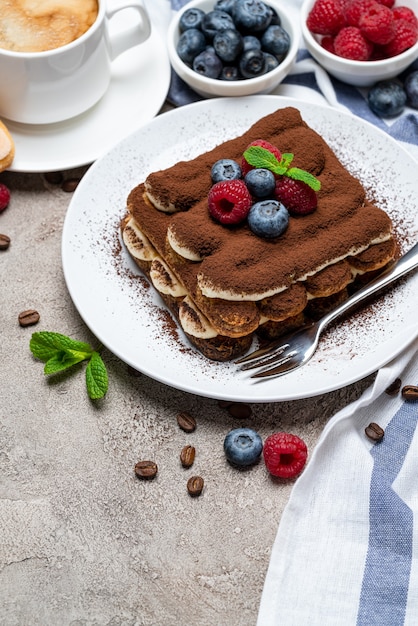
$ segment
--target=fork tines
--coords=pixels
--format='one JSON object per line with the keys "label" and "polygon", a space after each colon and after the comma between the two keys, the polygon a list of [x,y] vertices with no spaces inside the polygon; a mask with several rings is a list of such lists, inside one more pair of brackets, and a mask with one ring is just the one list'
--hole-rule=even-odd
{"label": "fork tines", "polygon": [[244,357],[236,361],[237,364],[241,365],[240,369],[244,371],[269,365],[273,363],[276,364],[286,361],[293,353],[286,354],[280,359],[280,354],[281,356],[290,345],[285,343],[275,346],[270,345],[270,346],[256,350]]}

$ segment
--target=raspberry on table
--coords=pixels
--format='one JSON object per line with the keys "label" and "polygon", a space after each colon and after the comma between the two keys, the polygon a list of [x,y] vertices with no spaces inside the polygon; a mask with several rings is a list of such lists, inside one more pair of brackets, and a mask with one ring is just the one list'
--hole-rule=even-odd
{"label": "raspberry on table", "polygon": [[343,4],[342,0],[316,0],[307,18],[307,26],[311,32],[322,35],[336,35],[342,27],[347,23],[343,12]]}
{"label": "raspberry on table", "polygon": [[283,176],[276,181],[275,194],[276,198],[286,207],[291,215],[306,215],[312,213],[317,207],[317,196],[315,191],[308,185],[302,181]]}
{"label": "raspberry on table", "polygon": [[263,454],[265,464],[269,472],[273,475],[282,478],[294,478],[300,474],[305,466],[308,454],[307,446],[303,440],[294,434],[283,432],[277,432],[267,437],[264,443]]}
{"label": "raspberry on table", "polygon": [[208,208],[211,216],[216,220],[223,224],[232,225],[237,224],[245,220],[252,205],[252,197],[244,181],[235,179],[231,180],[221,181],[213,185],[209,192],[208,199]]}
{"label": "raspberry on table", "polygon": [[366,39],[362,34],[359,28],[353,26],[349,26],[340,30],[334,40],[334,48],[337,55],[341,57],[357,61],[366,61],[370,60],[373,52],[373,44]]}
{"label": "raspberry on table", "polygon": [[7,186],[2,183],[0,183],[0,211],[3,211],[9,205],[10,199],[10,191]]}

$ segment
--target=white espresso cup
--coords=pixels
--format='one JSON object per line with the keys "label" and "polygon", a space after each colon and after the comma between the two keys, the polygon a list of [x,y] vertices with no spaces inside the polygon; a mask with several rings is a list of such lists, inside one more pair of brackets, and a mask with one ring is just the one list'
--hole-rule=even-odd
{"label": "white espresso cup", "polygon": [[[147,11],[140,0],[98,0],[98,14],[94,22],[84,34],[67,44],[60,47],[39,52],[23,52],[0,48],[0,118],[27,124],[49,124],[69,119],[86,111],[100,100],[108,89],[111,78],[111,64],[114,59],[127,50],[146,41],[151,33],[151,25]],[[122,11],[130,11],[127,27],[114,29],[110,27],[112,19]]]}

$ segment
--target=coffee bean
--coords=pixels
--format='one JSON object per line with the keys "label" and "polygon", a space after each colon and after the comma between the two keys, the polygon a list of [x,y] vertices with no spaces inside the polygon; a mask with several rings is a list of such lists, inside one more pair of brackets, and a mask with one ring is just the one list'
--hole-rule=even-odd
{"label": "coffee bean", "polygon": [[54,171],[56,172],[48,172],[44,174],[45,179],[48,183],[52,184],[57,185],[61,184],[63,180],[63,176],[62,172],[58,171]]}
{"label": "coffee bean", "polygon": [[403,398],[407,401],[414,401],[418,400],[418,386],[410,385],[405,385],[402,389],[401,393]]}
{"label": "coffee bean", "polygon": [[246,419],[250,417],[252,413],[251,407],[247,404],[239,403],[232,403],[227,409],[231,416],[240,419]]}
{"label": "coffee bean", "polygon": [[386,395],[395,396],[398,394],[402,383],[400,378],[396,378],[385,390]]}
{"label": "coffee bean", "polygon": [[0,250],[6,250],[9,248],[11,240],[10,241],[10,237],[4,234],[0,234]]}
{"label": "coffee bean", "polygon": [[135,473],[138,478],[145,479],[153,479],[157,475],[158,469],[156,462],[144,460],[146,461],[141,461],[137,462],[134,468]]}
{"label": "coffee bean", "polygon": [[35,310],[27,310],[20,313],[19,312],[18,320],[21,327],[25,327],[37,324],[39,322],[40,318],[40,317],[39,313]]}
{"label": "coffee bean", "polygon": [[183,467],[187,468],[192,466],[194,462],[195,458],[195,449],[194,447],[190,445],[185,445],[181,451],[180,456],[180,460]]}
{"label": "coffee bean", "polygon": [[68,192],[74,192],[80,182],[81,178],[69,178],[62,183],[61,188],[63,191]]}
{"label": "coffee bean", "polygon": [[204,485],[204,481],[202,477],[198,476],[193,476],[188,480],[187,485],[187,490],[189,494],[193,497],[195,497],[199,496],[202,492]]}
{"label": "coffee bean", "polygon": [[376,442],[380,441],[383,439],[384,435],[384,430],[377,424],[373,422],[372,421],[365,429],[365,434],[372,440]]}
{"label": "coffee bean", "polygon": [[186,412],[182,412],[177,415],[177,422],[180,428],[184,431],[188,433],[193,432],[196,428],[196,421],[193,416]]}

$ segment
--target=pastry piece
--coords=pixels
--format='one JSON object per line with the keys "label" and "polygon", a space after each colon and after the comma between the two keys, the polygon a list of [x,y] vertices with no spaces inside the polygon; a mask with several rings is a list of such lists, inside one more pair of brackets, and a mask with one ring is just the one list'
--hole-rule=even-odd
{"label": "pastry piece", "polygon": [[5,125],[0,120],[0,171],[8,169],[12,163],[14,158],[15,152],[15,147],[13,139],[10,133]]}
{"label": "pastry piece", "polygon": [[[222,361],[234,358],[248,349],[256,335],[271,338],[302,325],[312,317],[316,317],[346,298],[350,290],[392,261],[397,253],[390,217],[367,199],[361,183],[346,170],[322,137],[305,123],[297,109],[288,106],[262,118],[241,136],[226,142],[188,162],[180,162],[168,169],[150,174],[145,181],[132,190],[127,200],[128,215],[122,222],[122,236],[129,252],[148,277],[175,316],[188,339],[208,358]],[[252,142],[260,139],[276,146],[281,153],[294,155],[292,165],[320,181],[316,210],[306,215],[290,216],[287,228],[280,236],[267,238],[256,235],[245,220],[236,225],[226,226],[213,219],[208,210],[208,195],[212,186],[211,167],[218,159],[232,159],[241,164],[243,153]]]}

